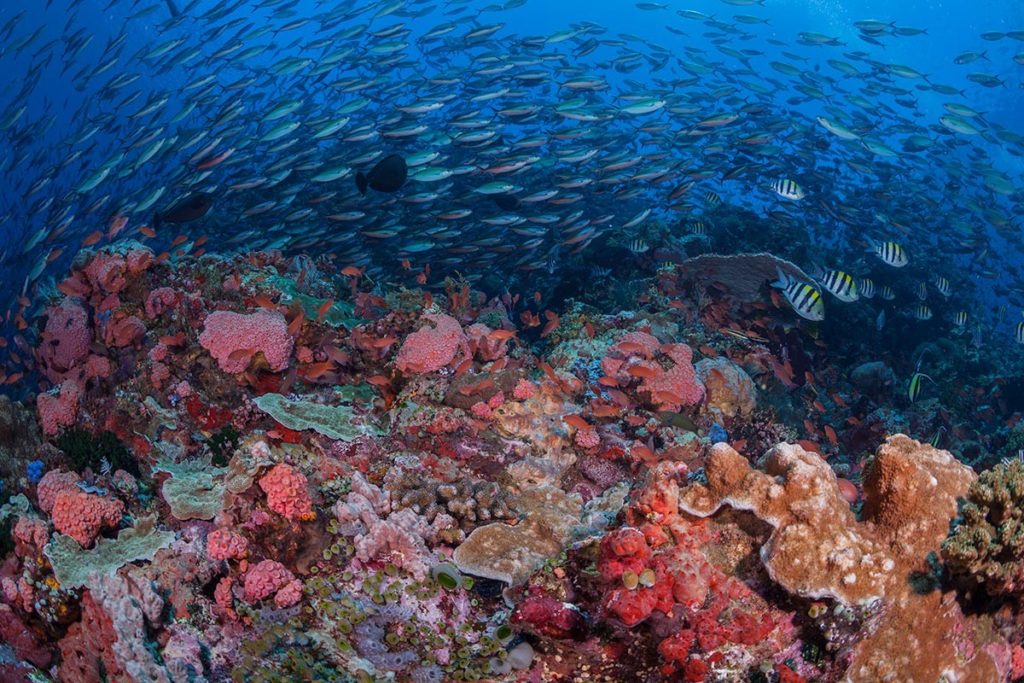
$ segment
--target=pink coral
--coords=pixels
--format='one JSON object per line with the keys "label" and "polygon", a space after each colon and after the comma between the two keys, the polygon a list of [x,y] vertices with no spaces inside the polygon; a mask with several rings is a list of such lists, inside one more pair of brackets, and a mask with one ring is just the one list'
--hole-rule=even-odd
{"label": "pink coral", "polygon": [[470,411],[474,417],[484,420],[490,420],[493,416],[493,411],[488,405],[488,404],[481,401],[478,401],[471,406]]}
{"label": "pink coral", "polygon": [[145,313],[147,318],[151,320],[158,317],[168,310],[177,305],[178,295],[174,289],[169,287],[160,287],[150,292],[145,301]]}
{"label": "pink coral", "polygon": [[[692,361],[692,350],[686,344],[661,344],[656,337],[645,332],[632,332],[623,336],[609,351],[602,361],[602,370],[623,385],[629,384],[636,377],[642,378],[639,390],[656,409],[666,411],[679,411],[682,407],[696,405],[704,399],[705,388],[697,377]],[[655,358],[659,353],[665,360]]]}
{"label": "pink coral", "polygon": [[312,513],[312,502],[310,498],[306,477],[293,467],[282,462],[270,469],[259,481],[259,486],[266,492],[268,505],[271,509],[289,519],[302,518],[308,518]]}
{"label": "pink coral", "polygon": [[116,526],[121,520],[124,510],[124,505],[120,500],[98,496],[77,489],[63,491],[57,494],[52,511],[52,519],[56,530],[72,538],[83,547],[89,547],[102,528]]}
{"label": "pink coral", "polygon": [[295,580],[294,575],[281,563],[271,560],[264,560],[250,568],[243,578],[243,589],[244,599],[251,604],[264,599],[274,594]]}
{"label": "pink coral", "polygon": [[59,433],[62,429],[73,426],[76,420],[82,391],[78,383],[73,380],[68,379],[61,384],[59,393],[42,393],[37,398],[37,410],[39,422],[45,435],[53,436]]}
{"label": "pink coral", "polygon": [[158,389],[162,387],[163,383],[171,377],[170,369],[162,363],[154,363],[151,369],[150,377],[150,381],[153,386]]}
{"label": "pink coral", "polygon": [[406,337],[396,359],[396,365],[401,372],[419,374],[434,372],[452,363],[460,347],[464,353],[468,351],[466,338],[460,325],[456,319],[444,314],[425,314],[424,318],[433,323],[433,327],[424,327]]}
{"label": "pink coral", "polygon": [[109,359],[104,356],[96,355],[91,355],[86,359],[85,366],[85,377],[87,380],[94,379],[104,379],[110,376],[112,368]]}
{"label": "pink coral", "polygon": [[239,560],[246,557],[248,550],[248,542],[246,538],[228,529],[216,529],[207,535],[207,551],[211,559],[218,561],[231,560]]}
{"label": "pink coral", "polygon": [[231,373],[244,372],[255,354],[262,353],[271,369],[276,372],[287,368],[293,345],[293,339],[289,334],[284,316],[276,311],[260,311],[250,314],[242,314],[225,311],[217,311],[208,315],[204,322],[204,329],[199,338],[200,343],[217,361],[223,371]]}
{"label": "pink coral", "polygon": [[68,299],[64,299],[59,306],[54,306],[47,309],[47,322],[41,336],[39,356],[48,371],[48,376],[53,380],[58,379],[61,374],[71,369],[88,355],[92,335],[88,323],[88,315],[83,307]]}
{"label": "pink coral", "polygon": [[102,252],[94,254],[84,268],[84,273],[93,288],[107,294],[120,292],[128,283],[126,279],[127,264],[121,255]]}
{"label": "pink coral", "polygon": [[139,344],[145,335],[146,327],[143,321],[134,315],[128,315],[123,312],[119,311],[113,314],[103,327],[103,337],[105,345],[115,348],[122,348]]}
{"label": "pink coral", "polygon": [[47,523],[41,519],[24,516],[19,516],[13,530],[13,537],[16,543],[16,549],[20,549],[23,547],[29,547],[40,551],[46,543],[48,539],[49,532]]}
{"label": "pink coral", "polygon": [[576,444],[582,448],[590,449],[591,448],[595,448],[600,445],[600,438],[597,430],[592,427],[588,428],[580,429],[576,432],[574,439]]}
{"label": "pink coral", "polygon": [[525,401],[531,398],[536,392],[536,385],[525,379],[520,379],[515,386],[513,390],[513,397],[519,401]]}
{"label": "pink coral", "polygon": [[274,602],[277,607],[284,609],[295,605],[301,600],[303,587],[302,581],[294,579],[278,590],[274,598]]}
{"label": "pink coral", "polygon": [[57,495],[63,491],[78,490],[79,475],[74,472],[66,472],[55,469],[46,472],[37,485],[36,493],[39,507],[43,512],[48,514],[52,511]]}
{"label": "pink coral", "polygon": [[220,579],[215,588],[214,593],[214,598],[215,602],[227,615],[232,620],[236,618],[236,614],[233,608],[233,599],[232,590],[235,580],[233,577],[225,576]]}

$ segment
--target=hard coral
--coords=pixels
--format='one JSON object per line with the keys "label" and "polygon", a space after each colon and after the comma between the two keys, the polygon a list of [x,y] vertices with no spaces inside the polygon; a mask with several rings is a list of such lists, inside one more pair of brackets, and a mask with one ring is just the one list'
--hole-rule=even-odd
{"label": "hard coral", "polygon": [[420,374],[434,372],[450,364],[454,359],[460,348],[468,355],[467,340],[459,322],[450,316],[443,314],[424,314],[424,318],[431,323],[434,327],[425,327],[408,335],[402,344],[395,362],[398,369],[404,373]]}
{"label": "hard coral", "polygon": [[67,379],[60,385],[59,393],[41,393],[37,398],[37,409],[40,425],[45,435],[54,436],[64,429],[74,425],[77,417],[82,391],[81,387],[75,380]]}
{"label": "hard coral", "polygon": [[951,572],[969,579],[972,584],[982,585],[992,596],[1024,592],[1024,462],[1014,459],[981,474],[969,488],[954,529],[942,547],[942,556]]}
{"label": "hard coral", "polygon": [[697,376],[704,385],[706,390],[705,408],[717,419],[730,418],[750,415],[756,406],[756,392],[753,381],[742,368],[723,357],[705,358],[694,365]]}
{"label": "hard coral", "polygon": [[262,600],[289,586],[295,579],[294,575],[282,564],[273,560],[264,560],[249,568],[244,577],[243,592],[246,602],[254,603]]}
{"label": "hard coral", "polygon": [[84,492],[77,488],[58,492],[53,504],[52,519],[56,530],[72,538],[83,547],[89,547],[103,528],[116,526],[121,520],[124,510],[124,504],[118,499],[104,497]]}
{"label": "hard coral", "polygon": [[239,560],[245,558],[248,552],[248,542],[246,538],[228,529],[217,529],[207,534],[207,552],[211,558],[218,561],[231,560]]}
{"label": "hard coral", "polygon": [[225,373],[244,373],[255,353],[262,353],[271,370],[277,372],[287,368],[294,341],[289,333],[284,316],[275,311],[260,311],[250,314],[242,314],[226,311],[215,311],[207,316],[204,322],[204,329],[199,338],[200,345],[210,353]]}
{"label": "hard coral", "polygon": [[312,513],[312,502],[310,498],[306,477],[292,466],[284,463],[280,463],[269,470],[259,481],[259,485],[267,495],[267,500],[269,508],[290,520],[308,518]]}
{"label": "hard coral", "polygon": [[706,469],[707,485],[694,484],[681,493],[681,509],[697,516],[711,516],[723,505],[749,511],[775,528],[760,555],[771,577],[786,589],[804,597],[830,597],[850,605],[866,605],[876,610],[854,649],[847,676],[852,681],[898,680],[933,683],[944,675],[962,681],[996,681],[996,665],[976,635],[954,601],[945,600],[939,592],[915,593],[912,574],[927,570],[927,556],[937,550],[956,511],[956,501],[974,480],[973,472],[946,453],[899,435],[890,438],[880,449],[864,479],[865,496],[864,519],[859,523],[847,505],[829,465],[816,454],[794,445],[780,444],[768,454],[765,473],[752,469],[748,461],[726,444],[713,445]]}

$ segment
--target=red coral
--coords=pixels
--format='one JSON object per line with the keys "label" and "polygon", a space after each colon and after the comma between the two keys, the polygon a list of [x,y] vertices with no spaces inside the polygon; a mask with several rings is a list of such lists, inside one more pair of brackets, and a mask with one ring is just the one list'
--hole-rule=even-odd
{"label": "red coral", "polygon": [[306,477],[300,472],[288,464],[281,463],[270,469],[259,481],[259,485],[267,494],[268,507],[289,519],[308,519],[312,514],[312,502],[310,498]]}
{"label": "red coral", "polygon": [[103,335],[104,343],[109,347],[122,348],[139,344],[142,340],[146,332],[146,327],[143,321],[134,315],[129,315],[120,310],[113,313],[109,319],[103,327]]}
{"label": "red coral", "polygon": [[458,321],[446,314],[425,314],[423,318],[433,323],[434,327],[425,327],[408,335],[404,341],[396,359],[396,365],[401,372],[419,374],[434,372],[452,363],[460,347],[468,355],[467,343],[465,335]]}
{"label": "red coral", "polygon": [[126,276],[127,264],[121,255],[102,252],[95,253],[85,267],[83,272],[94,289],[107,294],[120,292],[127,284]]}
{"label": "red coral", "polygon": [[527,626],[534,632],[548,637],[561,639],[582,637],[585,632],[585,623],[582,613],[573,605],[554,598],[546,594],[532,594],[518,604],[510,619],[513,624]]}
{"label": "red coral", "polygon": [[[641,378],[639,389],[656,409],[666,411],[677,411],[686,406],[696,405],[704,399],[705,388],[697,377],[692,361],[692,350],[685,344],[662,344],[653,336],[644,332],[632,332],[623,336],[618,343],[612,346],[602,361],[602,369],[606,375],[615,379],[620,385],[625,386],[635,381],[636,376]],[[662,358],[655,358],[660,353]]]}
{"label": "red coral", "polygon": [[255,354],[262,353],[271,370],[277,372],[287,368],[294,341],[289,333],[285,317],[276,311],[260,311],[250,314],[242,314],[225,311],[216,311],[207,316],[204,322],[204,329],[199,338],[200,345],[210,353],[223,371],[231,373],[244,372]]}
{"label": "red coral", "polygon": [[103,527],[115,527],[121,520],[124,510],[124,504],[118,499],[103,497],[85,492],[77,489],[62,491],[56,495],[51,515],[55,529],[77,541],[83,547],[90,546]]}
{"label": "red coral", "polygon": [[103,680],[121,682],[130,680],[129,676],[122,668],[111,646],[118,638],[111,619],[92,596],[91,592],[85,591],[81,602],[82,610],[82,619],[70,627],[59,643],[61,662],[58,674],[58,680],[68,683],[85,683]]}
{"label": "red coral", "polygon": [[63,429],[74,425],[77,417],[81,395],[81,386],[73,380],[68,379],[62,383],[58,394],[48,393],[40,394],[37,398],[37,412],[40,425],[45,435],[52,436],[57,434]]}

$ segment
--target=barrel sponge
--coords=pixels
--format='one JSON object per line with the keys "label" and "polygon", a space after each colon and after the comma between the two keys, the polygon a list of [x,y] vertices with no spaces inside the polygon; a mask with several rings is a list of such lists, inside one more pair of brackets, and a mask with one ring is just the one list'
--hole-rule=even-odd
{"label": "barrel sponge", "polygon": [[82,390],[80,386],[75,380],[67,379],[60,385],[59,393],[41,393],[37,398],[37,412],[40,424],[44,434],[48,436],[54,436],[64,429],[74,425],[77,417]]}
{"label": "barrel sponge", "polygon": [[45,364],[51,369],[63,372],[71,369],[88,355],[92,335],[88,323],[88,314],[82,306],[69,299],[64,299],[61,304],[47,309],[47,322],[42,335],[40,347],[40,354]]}
{"label": "barrel sponge", "polygon": [[217,361],[223,371],[231,373],[244,373],[255,353],[262,353],[271,369],[276,372],[287,368],[294,341],[289,334],[284,316],[276,311],[260,311],[250,314],[242,314],[226,311],[215,311],[207,316],[204,322],[204,329],[199,338],[200,343]]}

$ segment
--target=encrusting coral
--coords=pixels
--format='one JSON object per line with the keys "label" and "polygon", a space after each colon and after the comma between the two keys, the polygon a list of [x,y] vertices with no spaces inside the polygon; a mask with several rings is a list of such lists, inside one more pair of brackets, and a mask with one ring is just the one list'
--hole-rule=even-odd
{"label": "encrusting coral", "polygon": [[694,484],[681,493],[680,508],[698,516],[711,516],[723,506],[749,511],[775,528],[760,555],[773,580],[792,593],[811,598],[833,598],[847,605],[865,607],[870,615],[851,657],[847,678],[852,681],[902,680],[929,683],[948,675],[962,681],[989,681],[997,678],[998,667],[984,647],[984,636],[970,633],[959,606],[936,590],[917,591],[914,574],[929,573],[928,556],[937,552],[956,513],[957,498],[965,494],[976,475],[947,453],[898,435],[890,438],[879,450],[866,475],[863,520],[857,521],[843,497],[831,467],[818,455],[791,444],[780,444],[767,454],[764,473],[756,470],[727,444],[713,445],[706,467],[707,484]]}

